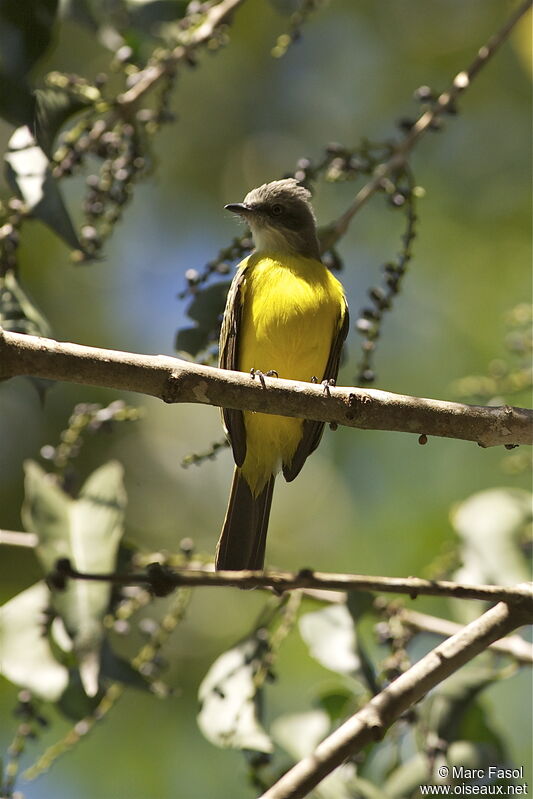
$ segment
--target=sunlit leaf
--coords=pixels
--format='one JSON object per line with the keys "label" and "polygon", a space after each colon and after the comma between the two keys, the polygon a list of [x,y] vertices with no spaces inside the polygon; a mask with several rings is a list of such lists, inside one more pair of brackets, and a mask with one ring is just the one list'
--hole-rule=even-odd
{"label": "sunlit leaf", "polygon": [[388,799],[402,799],[413,796],[420,785],[429,783],[431,775],[429,759],[426,754],[418,753],[412,757],[403,762],[394,769],[383,784],[383,789]]}
{"label": "sunlit leaf", "polygon": [[44,582],[39,582],[16,596],[0,608],[0,673],[9,680],[17,685],[28,689],[38,697],[50,701],[56,701],[64,692],[69,681],[68,669],[55,658],[45,631],[46,618],[45,614],[50,605],[50,591]]}
{"label": "sunlit leaf", "polygon": [[8,144],[8,150],[4,157],[6,164],[7,178],[20,195],[32,216],[44,222],[72,248],[82,250],[81,245],[72,223],[56,181],[52,175],[48,158],[36,142],[28,126],[21,126],[13,133]]}
{"label": "sunlit leaf", "polygon": [[[298,714],[288,714],[277,718],[272,724],[272,735],[276,743],[280,745],[294,760],[298,761],[311,754],[331,730],[331,722],[328,714],[322,710],[316,710]],[[336,769],[323,780],[312,793],[321,799],[353,799],[358,796],[362,799],[386,799],[379,789],[367,781],[357,776],[356,769],[353,763],[345,763]]]}
{"label": "sunlit leaf", "polygon": [[258,697],[254,679],[259,663],[257,658],[258,642],[256,638],[252,637],[224,653],[214,662],[199,688],[199,696],[201,708],[198,718],[199,727],[206,738],[216,746],[270,753],[273,749],[272,742],[260,723],[258,716]]}
{"label": "sunlit leaf", "polygon": [[[512,488],[495,488],[475,494],[457,506],[451,514],[452,523],[460,539],[461,568],[454,574],[455,581],[469,583],[488,583],[508,585],[531,580],[527,561],[518,545],[526,524],[530,523],[532,511],[532,496],[530,492]],[[466,621],[478,617],[481,603],[466,603],[458,601],[453,604],[461,618]]]}
{"label": "sunlit leaf", "polygon": [[300,713],[283,715],[274,720],[271,726],[272,737],[294,760],[298,761],[310,754],[330,731],[331,727],[331,721],[329,715],[323,710],[316,710]]}
{"label": "sunlit leaf", "polygon": [[354,675],[360,670],[360,660],[356,653],[356,635],[353,620],[345,605],[333,605],[323,609],[302,615],[299,621],[300,634],[309,648],[311,656],[328,669],[343,674]]}
{"label": "sunlit leaf", "polygon": [[[96,470],[85,483],[76,501],[65,494],[52,476],[44,472],[38,464],[30,461],[26,463],[25,500],[22,515],[26,529],[37,534],[39,541],[36,551],[45,571],[50,572],[58,558],[69,558],[77,570],[84,572],[111,572],[115,566],[118,548],[123,531],[123,522],[126,499],[123,483],[123,470],[119,463],[111,462]],[[53,607],[59,613],[74,644],[85,689],[90,696],[97,692],[101,645],[103,637],[102,619],[109,605],[111,588],[108,582],[89,582],[81,580],[70,580],[65,590],[53,592]]]}

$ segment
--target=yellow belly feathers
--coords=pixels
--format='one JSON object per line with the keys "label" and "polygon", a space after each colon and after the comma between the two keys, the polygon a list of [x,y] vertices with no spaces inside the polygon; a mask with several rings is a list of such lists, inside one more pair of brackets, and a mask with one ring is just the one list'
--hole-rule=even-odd
{"label": "yellow belly feathers", "polygon": [[[242,371],[259,370],[265,373],[274,369],[280,377],[310,382],[313,377],[322,380],[333,340],[342,321],[345,304],[343,287],[320,261],[296,256],[258,253],[250,256],[241,266],[247,270],[242,296],[243,312],[239,333],[239,356],[238,369]],[[280,470],[282,463],[290,464],[302,434],[302,420],[253,412],[244,412],[247,446],[247,452],[242,471],[254,494],[258,494],[272,474]]]}

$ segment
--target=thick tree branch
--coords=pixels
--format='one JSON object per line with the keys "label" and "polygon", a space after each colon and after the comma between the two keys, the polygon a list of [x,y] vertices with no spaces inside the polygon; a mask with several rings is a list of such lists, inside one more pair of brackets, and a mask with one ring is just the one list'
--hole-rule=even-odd
{"label": "thick tree branch", "polygon": [[326,389],[319,385],[266,377],[253,379],[249,374],[217,369],[166,356],[151,356],[89,347],[0,330],[0,380],[20,375],[27,375],[141,393],[157,397],[169,403],[196,403],[298,417],[358,428],[397,431],[474,441],[483,446],[531,444],[533,440],[533,411],[512,407],[486,407],[407,396],[371,389],[333,387]]}
{"label": "thick tree branch", "polygon": [[389,727],[410,707],[424,696],[427,692],[485,649],[493,642],[520,626],[528,622],[528,616],[521,610],[510,606],[502,602],[493,607],[479,618],[442,643],[400,676],[317,746],[313,754],[300,761],[263,794],[261,799],[298,799],[305,796],[346,759],[360,751],[366,744],[382,738]]}

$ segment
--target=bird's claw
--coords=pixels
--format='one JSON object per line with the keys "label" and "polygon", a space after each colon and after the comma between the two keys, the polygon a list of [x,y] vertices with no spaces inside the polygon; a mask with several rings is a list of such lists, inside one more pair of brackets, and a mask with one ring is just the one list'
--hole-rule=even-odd
{"label": "bird's claw", "polygon": [[276,370],[270,370],[264,373],[260,370],[253,368],[249,371],[252,379],[258,378],[263,388],[266,388],[265,376],[272,377],[279,377],[279,376]]}
{"label": "bird's claw", "polygon": [[330,378],[332,379],[326,379],[322,381],[321,385],[323,386],[325,394],[330,397],[330,389],[331,387],[335,387],[336,383],[335,379]]}

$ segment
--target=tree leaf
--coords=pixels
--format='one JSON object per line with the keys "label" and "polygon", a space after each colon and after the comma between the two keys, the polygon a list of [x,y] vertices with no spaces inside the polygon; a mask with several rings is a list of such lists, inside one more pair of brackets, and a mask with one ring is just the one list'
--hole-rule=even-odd
{"label": "tree leaf", "polygon": [[230,283],[227,281],[221,281],[198,290],[188,308],[187,309],[187,315],[200,326],[212,330],[216,328],[218,319],[223,312]]}
{"label": "tree leaf", "polygon": [[[323,738],[330,732],[331,722],[328,714],[322,710],[317,710],[298,714],[288,714],[277,718],[272,724],[272,735],[274,739],[295,761],[299,761],[312,753]],[[353,799],[357,796],[361,799],[388,799],[383,793],[369,782],[359,777],[354,764],[349,762],[343,764],[326,777],[314,790],[313,795],[325,799]]]}
{"label": "tree leaf", "polygon": [[274,720],[271,726],[272,737],[295,761],[299,761],[314,751],[319,743],[326,737],[331,728],[331,721],[328,713],[320,709],[302,713],[288,714],[283,715]]}
{"label": "tree leaf", "polygon": [[[510,488],[494,488],[474,494],[456,507],[451,514],[452,523],[460,539],[462,567],[454,574],[455,581],[469,583],[489,583],[507,585],[530,581],[530,571],[527,562],[518,545],[525,526],[531,521],[532,494],[525,490]],[[476,618],[482,611],[483,603],[462,603],[458,600],[453,603],[459,617],[466,622]]]}
{"label": "tree leaf", "polygon": [[[36,551],[46,573],[50,572],[58,558],[68,557],[78,571],[109,573],[114,569],[119,545],[123,532],[123,522],[126,499],[123,483],[123,471],[120,463],[112,461],[96,470],[85,483],[78,498],[74,500],[64,493],[52,476],[44,472],[38,464],[28,460],[25,465],[26,476],[24,505],[22,515],[26,529],[37,534],[39,541]],[[111,589],[110,583],[70,580],[65,590],[52,593],[53,606],[61,617],[74,644],[83,684],[88,695],[94,696],[98,689],[98,678],[100,663],[100,653],[104,632],[102,620],[109,604]]]}
{"label": "tree leaf", "polygon": [[222,281],[198,290],[186,311],[188,317],[197,323],[195,327],[183,328],[178,331],[176,338],[176,348],[178,352],[184,352],[194,357],[207,348],[210,342],[215,339],[220,323],[220,319],[224,310],[227,294],[230,283],[226,281]]}
{"label": "tree leaf", "polygon": [[346,606],[342,604],[329,606],[323,609],[302,615],[299,621],[299,628],[301,636],[308,646],[311,656],[326,668],[341,674],[355,676],[359,671],[361,664],[360,660],[356,653],[356,635],[353,620]]}
{"label": "tree leaf", "polygon": [[499,679],[499,674],[492,668],[475,665],[465,667],[448,678],[427,698],[422,707],[421,715],[425,728],[435,733],[438,738],[447,741],[455,740],[459,737],[461,728],[466,714],[481,691]]}
{"label": "tree leaf", "polygon": [[14,125],[31,125],[33,120],[34,100],[27,76],[31,68],[47,49],[51,40],[59,0],[26,0],[19,2],[4,0],[0,5],[0,116]]}
{"label": "tree leaf", "polygon": [[49,323],[30,300],[21,287],[13,271],[9,269],[0,279],[0,327],[10,331],[45,337],[50,336],[51,330]]}
{"label": "tree leaf", "polygon": [[260,723],[258,716],[258,695],[254,680],[260,662],[257,657],[259,647],[263,645],[255,636],[247,639],[235,647],[225,652],[214,662],[200,686],[199,693],[201,708],[198,718],[199,727],[206,738],[216,746],[261,752],[269,754],[273,751],[272,742]]}
{"label": "tree leaf", "polygon": [[55,139],[63,125],[70,117],[91,105],[90,101],[63,89],[55,88],[35,90],[35,122],[34,133],[36,142],[48,158],[52,156]]}
{"label": "tree leaf", "polygon": [[56,181],[52,175],[48,158],[36,142],[28,126],[21,126],[13,133],[8,144],[8,150],[4,157],[7,177],[12,186],[20,193],[22,199],[34,218],[39,219],[45,223],[73,249],[84,250],[75,231]]}
{"label": "tree leaf", "polygon": [[422,753],[418,753],[395,768],[383,784],[383,789],[388,799],[402,799],[413,796],[421,784],[429,783],[431,779],[429,760],[426,754]]}
{"label": "tree leaf", "polygon": [[150,682],[136,669],[126,660],[115,653],[105,637],[102,642],[100,667],[102,676],[129,686],[146,691],[150,691]]}
{"label": "tree leaf", "polygon": [[77,721],[91,714],[98,704],[101,698],[101,694],[89,697],[85,691],[78,670],[71,669],[69,673],[69,684],[57,703],[58,708],[64,716],[73,721]]}
{"label": "tree leaf", "polygon": [[354,699],[354,695],[352,691],[340,687],[338,688],[326,691],[320,694],[316,700],[319,707],[327,713],[331,722],[336,722],[346,717],[349,708],[352,704]]}
{"label": "tree leaf", "polygon": [[209,332],[199,327],[192,327],[190,328],[183,328],[177,331],[175,343],[175,348],[178,353],[182,353],[194,357],[207,348],[209,341]]}
{"label": "tree leaf", "polygon": [[15,684],[28,689],[38,697],[52,702],[58,700],[67,687],[69,680],[68,669],[55,658],[48,638],[44,633],[45,625],[45,614],[51,603],[50,591],[44,582],[39,582],[17,595],[0,608],[0,673]]}

